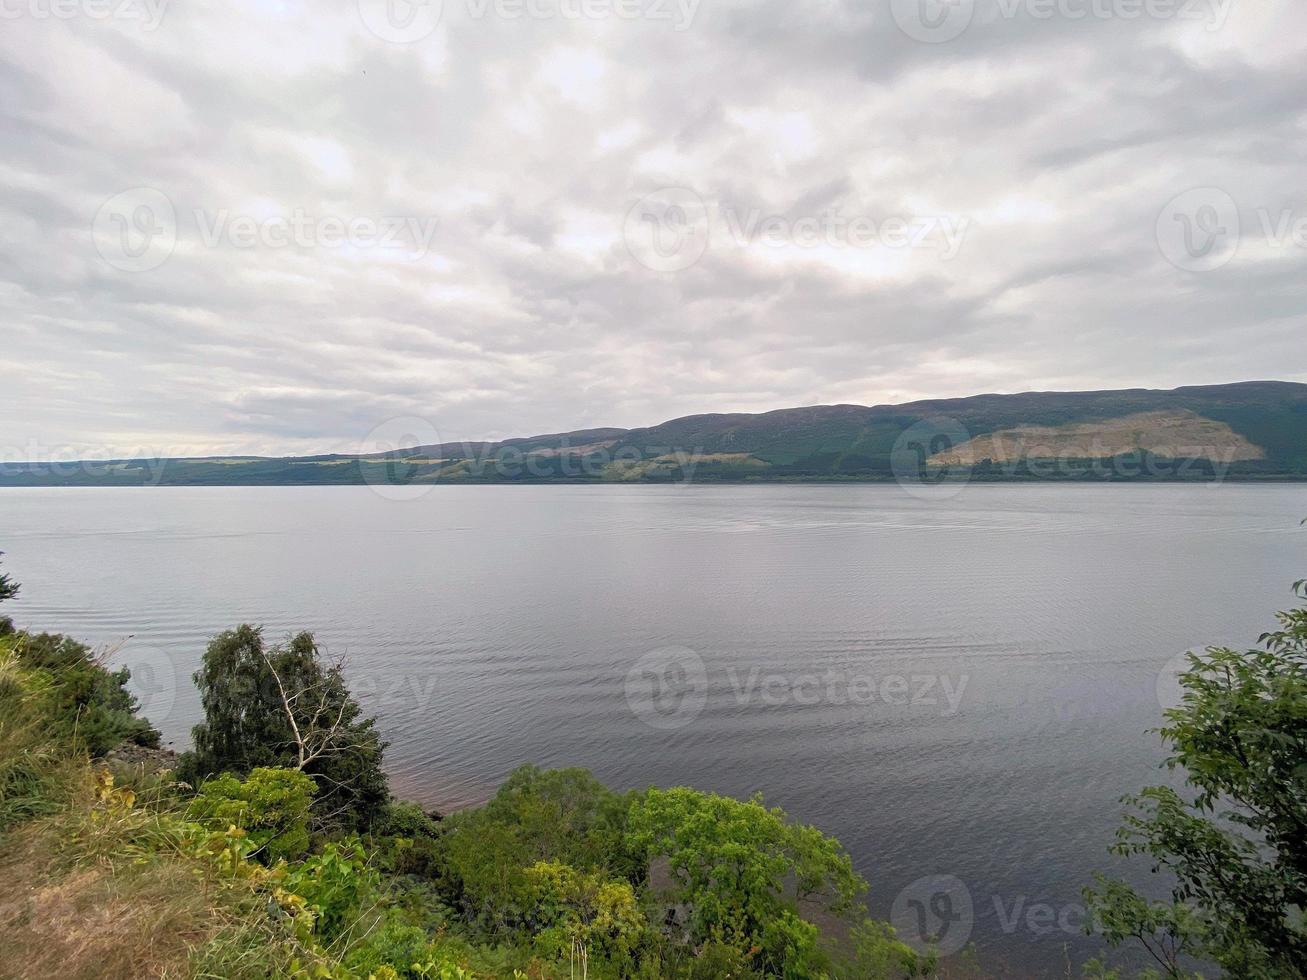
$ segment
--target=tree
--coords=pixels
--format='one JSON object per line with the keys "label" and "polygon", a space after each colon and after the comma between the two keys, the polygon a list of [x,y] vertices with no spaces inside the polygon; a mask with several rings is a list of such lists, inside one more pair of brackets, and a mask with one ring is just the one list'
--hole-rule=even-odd
{"label": "tree", "polygon": [[757,797],[747,802],[682,788],[648,790],[630,809],[630,834],[649,861],[666,860],[672,881],[670,900],[689,908],[688,936],[695,945],[716,941],[756,954],[756,964],[763,972],[792,977],[817,975],[825,965],[817,946],[817,928],[800,917],[798,903],[803,899],[819,901],[835,914],[853,917],[862,910],[855,904],[867,887],[838,842],[809,827],[792,824],[782,810],[765,807]]}
{"label": "tree", "polygon": [[[1169,977],[1184,976],[1182,959],[1186,954],[1214,961],[1233,978],[1301,978],[1307,975],[1307,736],[1307,606],[1278,614],[1280,628],[1261,637],[1262,648],[1242,653],[1220,647],[1189,656],[1189,669],[1178,678],[1184,693],[1180,706],[1164,713],[1168,722],[1158,731],[1171,750],[1165,766],[1184,772],[1185,795],[1169,787],[1151,787],[1125,800],[1131,807],[1112,850],[1120,855],[1148,855],[1155,873],[1166,872],[1173,878],[1170,902],[1148,902],[1127,885],[1101,877],[1085,894],[1099,929],[1113,946],[1132,938],[1141,942]],[[1307,601],[1307,582],[1297,582],[1294,595]]]}
{"label": "tree", "polygon": [[[11,576],[6,574],[0,573],[0,601],[12,599],[16,597],[20,589],[20,584],[12,580]],[[0,556],[3,556],[3,552],[0,552]]]}
{"label": "tree", "polygon": [[[14,598],[18,593],[21,586],[8,575],[0,573],[0,602]],[[6,616],[0,616],[0,636],[11,635],[14,631],[13,620]],[[4,552],[0,552],[1,558]]]}
{"label": "tree", "polygon": [[318,787],[313,811],[318,824],[365,829],[388,802],[388,793],[381,765],[385,744],[374,729],[375,719],[362,717],[362,709],[348,691],[340,662],[324,666],[312,634],[303,631],[285,643],[265,648],[261,629],[246,625],[219,635],[210,643],[195,677],[206,719],[193,729],[194,751],[183,761],[182,774],[191,781],[226,772],[243,776],[257,767],[282,767],[299,770],[313,777]]}

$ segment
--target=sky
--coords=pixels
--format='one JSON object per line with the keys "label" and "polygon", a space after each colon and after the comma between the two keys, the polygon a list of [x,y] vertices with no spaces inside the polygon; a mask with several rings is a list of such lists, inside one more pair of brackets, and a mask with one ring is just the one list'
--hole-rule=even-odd
{"label": "sky", "polygon": [[430,443],[659,422],[682,415],[831,403],[873,404],[981,393],[1307,379],[1307,3],[1270,0],[388,0],[287,1],[0,0],[0,458],[37,459],[369,450],[396,428]]}

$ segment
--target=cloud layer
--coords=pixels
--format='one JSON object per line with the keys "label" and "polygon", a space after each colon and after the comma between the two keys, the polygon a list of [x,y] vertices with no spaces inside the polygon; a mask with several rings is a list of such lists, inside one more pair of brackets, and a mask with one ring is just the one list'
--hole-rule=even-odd
{"label": "cloud layer", "polygon": [[1305,380],[1307,7],[1246,0],[536,0],[167,3],[163,0],[0,0],[0,338],[7,397],[0,404],[0,443],[6,456],[311,452],[356,447],[395,417],[419,418],[449,441],[604,425],[638,426],[685,414],[837,402],[874,403],[987,391],[1172,385],[1266,378]]}

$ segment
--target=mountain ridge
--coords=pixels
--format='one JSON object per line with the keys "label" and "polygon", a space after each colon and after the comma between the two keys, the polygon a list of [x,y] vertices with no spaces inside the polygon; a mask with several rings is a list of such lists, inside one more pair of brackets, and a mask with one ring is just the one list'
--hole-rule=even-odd
{"label": "mountain ridge", "polygon": [[775,409],[759,413],[699,413],[640,428],[596,427],[499,440],[464,441],[297,457],[202,457],[163,459],[0,463],[0,486],[116,485],[393,484],[448,482],[645,482],[737,480],[936,480],[964,475],[978,479],[1116,479],[1307,478],[1307,383],[1260,380],[1174,388],[992,393],[866,406],[846,403]]}

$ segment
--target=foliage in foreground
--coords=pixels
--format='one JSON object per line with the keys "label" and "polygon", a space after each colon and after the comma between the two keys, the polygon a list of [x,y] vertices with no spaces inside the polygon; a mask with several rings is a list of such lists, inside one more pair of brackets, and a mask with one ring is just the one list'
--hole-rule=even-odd
{"label": "foliage in foreground", "polygon": [[[1123,882],[1102,878],[1085,893],[1100,931],[1113,946],[1131,939],[1142,943],[1168,977],[1185,976],[1185,956],[1216,963],[1232,978],[1295,980],[1307,976],[1307,705],[1307,606],[1278,614],[1280,628],[1261,637],[1262,648],[1242,653],[1219,647],[1189,657],[1189,669],[1180,676],[1183,703],[1168,712],[1160,734],[1171,750],[1166,766],[1184,772],[1185,794],[1166,786],[1151,787],[1126,800],[1131,805],[1113,850],[1122,855],[1144,855],[1173,881],[1170,901],[1149,901]],[[1294,585],[1295,596],[1307,601],[1307,582]]]}
{"label": "foliage in foreground", "polygon": [[[323,668],[308,634],[268,649],[257,630],[244,627],[216,638],[200,674],[206,717],[192,771],[203,758],[217,770],[192,784],[170,774],[114,773],[89,760],[123,739],[150,739],[121,683],[73,640],[9,631],[0,636],[0,862],[17,860],[42,877],[25,894],[94,896],[150,940],[125,944],[120,927],[91,935],[65,936],[25,898],[0,909],[0,935],[48,971],[62,962],[74,977],[93,954],[127,972],[212,977],[377,978],[548,978],[893,977],[917,975],[927,966],[883,924],[870,921],[858,903],[866,887],[837,842],[754,800],[744,802],[682,788],[615,794],[582,769],[547,771],[527,766],[513,773],[487,805],[440,820],[383,793],[347,795],[302,757],[316,746],[342,747],[310,758],[379,768],[381,743],[345,688],[339,667]],[[844,922],[852,940],[824,944],[809,915],[820,908]],[[349,801],[348,820],[323,820],[322,799],[334,815]],[[344,736],[341,743],[317,740],[319,723]]]}

